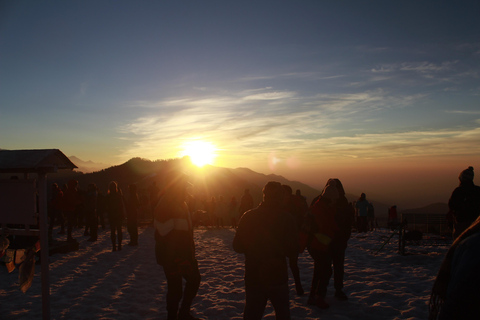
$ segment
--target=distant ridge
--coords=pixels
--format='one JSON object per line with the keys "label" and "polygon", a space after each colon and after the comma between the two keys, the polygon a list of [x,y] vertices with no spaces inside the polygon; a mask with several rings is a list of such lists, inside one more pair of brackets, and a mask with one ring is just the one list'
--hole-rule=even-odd
{"label": "distant ridge", "polygon": [[[269,181],[273,180],[291,186],[294,193],[298,188],[307,199],[308,204],[322,192],[301,182],[289,180],[282,176],[273,174],[265,175],[244,167],[234,169],[211,166],[206,166],[202,169],[195,169],[187,157],[181,159],[159,160],[153,161],[140,158],[133,158],[122,164],[89,172],[80,170],[73,172],[60,172],[48,176],[49,181],[64,184],[70,179],[78,180],[81,188],[85,189],[89,183],[95,183],[101,192],[105,193],[109,182],[113,180],[117,181],[122,189],[126,191],[129,184],[136,183],[140,192],[147,193],[150,186],[155,181],[161,189],[163,182],[163,173],[173,167],[177,167],[188,174],[194,186],[196,196],[200,199],[209,199],[213,196],[217,197],[221,194],[228,202],[234,195],[239,200],[245,189],[250,189],[256,204],[262,200],[262,188]],[[424,207],[405,210],[400,210],[399,213],[415,212],[420,213],[448,213],[448,207],[447,203],[435,203]],[[389,206],[372,198],[367,199],[373,203],[376,217],[381,221],[386,219]],[[94,162],[89,161],[85,162],[73,156],[69,159],[79,167],[84,163],[89,164]],[[347,189],[346,197],[352,203],[358,199],[358,195],[349,194]]]}
{"label": "distant ridge", "polygon": [[443,214],[447,214],[448,210],[449,210],[448,205],[449,204],[443,203],[435,203],[419,208],[415,208],[401,211],[400,213],[426,213]]}
{"label": "distant ridge", "polygon": [[[200,170],[192,166],[187,156],[181,159],[162,160],[152,161],[140,158],[133,158],[119,166],[113,166],[93,172],[60,172],[47,178],[62,185],[71,179],[79,180],[80,189],[84,189],[90,183],[95,183],[101,192],[106,192],[108,183],[113,180],[117,181],[122,189],[126,191],[129,184],[135,183],[140,191],[146,193],[154,181],[161,188],[164,184],[163,179],[164,173],[172,168],[177,168],[187,173],[194,186],[194,192],[197,198],[204,200],[222,195],[228,202],[234,195],[238,202],[245,189],[249,188],[256,204],[262,200],[262,188],[269,181],[274,180],[291,186],[294,192],[299,189],[309,202],[321,192],[299,181],[290,181],[279,175],[265,175],[246,168],[240,168],[234,169],[211,166],[206,166]],[[72,162],[80,167],[81,162],[75,162],[75,158],[71,157]]]}
{"label": "distant ridge", "polygon": [[92,161],[84,161],[79,158],[75,156],[69,156],[68,158],[78,167],[77,171],[85,173],[89,173],[102,170],[103,169],[110,167],[112,165],[101,163],[96,163]]}

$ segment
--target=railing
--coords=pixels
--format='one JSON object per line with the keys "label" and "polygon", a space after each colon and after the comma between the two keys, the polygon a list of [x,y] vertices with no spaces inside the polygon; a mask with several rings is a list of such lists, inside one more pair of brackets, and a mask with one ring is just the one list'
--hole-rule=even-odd
{"label": "railing", "polygon": [[401,214],[402,221],[399,233],[399,251],[401,254],[405,254],[405,247],[407,243],[415,245],[426,244],[433,246],[449,246],[452,242],[452,229],[447,218],[446,214],[411,213]]}

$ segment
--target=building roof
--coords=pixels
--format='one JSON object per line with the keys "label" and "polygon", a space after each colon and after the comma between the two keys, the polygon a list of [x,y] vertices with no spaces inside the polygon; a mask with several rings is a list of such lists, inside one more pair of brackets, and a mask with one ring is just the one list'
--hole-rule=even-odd
{"label": "building roof", "polygon": [[0,150],[0,173],[20,173],[49,172],[55,172],[60,169],[67,169],[72,170],[78,167],[72,163],[68,157],[63,154],[59,149],[34,149],[32,150]]}

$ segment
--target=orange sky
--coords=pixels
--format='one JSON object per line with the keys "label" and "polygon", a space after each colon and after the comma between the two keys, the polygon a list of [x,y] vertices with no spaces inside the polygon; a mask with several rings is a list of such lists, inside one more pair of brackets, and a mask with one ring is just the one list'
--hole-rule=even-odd
{"label": "orange sky", "polygon": [[[460,157],[451,156],[447,157],[436,157],[426,158],[416,157],[396,159],[356,160],[346,160],[328,163],[319,162],[304,166],[300,165],[296,168],[288,168],[280,163],[273,172],[284,176],[290,180],[298,180],[318,189],[322,189],[328,178],[334,177],[340,179],[344,185],[347,193],[356,195],[365,192],[368,198],[383,202],[387,205],[397,204],[400,210],[424,206],[436,202],[447,202],[453,189],[458,186],[458,176],[461,171],[478,162],[478,157]],[[251,169],[262,172],[268,172],[268,166]]]}

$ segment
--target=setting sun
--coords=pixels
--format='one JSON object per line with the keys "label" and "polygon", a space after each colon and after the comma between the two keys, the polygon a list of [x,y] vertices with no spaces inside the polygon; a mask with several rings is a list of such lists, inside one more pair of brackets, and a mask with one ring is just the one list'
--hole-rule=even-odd
{"label": "setting sun", "polygon": [[216,148],[212,143],[204,141],[191,141],[183,144],[182,156],[189,156],[192,163],[193,164],[198,167],[202,167],[208,164],[212,164],[216,156]]}

